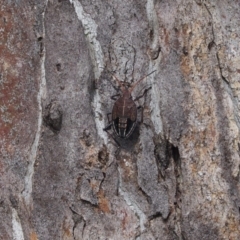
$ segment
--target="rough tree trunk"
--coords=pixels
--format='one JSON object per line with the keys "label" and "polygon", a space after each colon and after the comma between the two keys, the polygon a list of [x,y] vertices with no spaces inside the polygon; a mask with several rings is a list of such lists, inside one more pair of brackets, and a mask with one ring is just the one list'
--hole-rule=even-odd
{"label": "rough tree trunk", "polygon": [[[239,219],[240,199],[239,171],[240,85],[239,77],[240,73],[240,1],[194,0],[163,1],[103,0],[1,0],[0,9],[0,151],[0,239],[32,240],[61,239],[67,240],[94,239],[135,239],[139,240],[154,239],[169,240],[176,239],[191,240],[240,239]],[[114,103],[109,96],[116,94],[117,84],[112,80],[111,72],[121,79],[131,84],[152,70],[158,70],[142,81],[133,93],[134,98],[151,86],[147,94],[136,103],[143,106],[143,120],[129,140],[120,141],[121,149],[119,154],[115,155],[116,147],[113,140],[102,129],[108,124],[107,115]]]}

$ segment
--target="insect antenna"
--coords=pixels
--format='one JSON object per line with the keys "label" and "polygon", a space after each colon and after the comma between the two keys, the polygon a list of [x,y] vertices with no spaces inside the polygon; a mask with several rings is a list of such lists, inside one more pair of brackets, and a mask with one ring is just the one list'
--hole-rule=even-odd
{"label": "insect antenna", "polygon": [[123,85],[122,81],[117,78],[114,74],[114,71],[110,71],[103,68],[105,70],[107,70],[105,71],[111,75],[111,76],[115,78],[115,80],[116,80],[119,87],[118,87],[114,86],[113,82],[107,78],[107,79],[111,84],[115,90],[119,90],[119,88],[120,86],[121,90],[123,89]]}
{"label": "insect antenna", "polygon": [[121,91],[124,91],[125,87],[124,83],[117,78],[114,74],[111,75],[114,77],[121,89]]}
{"label": "insect antenna", "polygon": [[157,71],[155,70],[151,72],[140,79],[136,82],[134,84],[130,89],[129,92],[131,93],[134,89],[136,86],[136,84],[137,86],[139,82],[140,82],[153,73]]}

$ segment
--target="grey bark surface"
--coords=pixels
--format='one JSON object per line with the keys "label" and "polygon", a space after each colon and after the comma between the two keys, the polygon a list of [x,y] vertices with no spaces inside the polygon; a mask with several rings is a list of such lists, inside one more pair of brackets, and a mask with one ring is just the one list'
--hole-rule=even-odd
{"label": "grey bark surface", "polygon": [[[207,1],[180,0],[176,1],[82,0],[20,0],[16,1],[2,0],[0,6],[0,184],[0,239],[29,240],[132,239],[191,240],[240,239],[239,215],[240,203],[239,165],[240,139],[240,43],[240,1]],[[139,123],[132,136],[126,140],[119,140],[122,148],[116,156],[116,144],[103,129],[108,124],[107,113],[111,112],[114,102],[110,97],[117,93],[118,86],[111,73],[131,85],[139,79],[153,70],[157,71],[141,82],[132,93],[134,98],[142,94],[145,89],[149,89],[145,95],[137,101],[137,106],[143,106],[143,122]]]}

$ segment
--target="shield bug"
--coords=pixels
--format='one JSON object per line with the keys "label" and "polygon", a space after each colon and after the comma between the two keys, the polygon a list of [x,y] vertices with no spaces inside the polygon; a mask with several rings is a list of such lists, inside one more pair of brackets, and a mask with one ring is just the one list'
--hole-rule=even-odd
{"label": "shield bug", "polygon": [[[115,102],[112,109],[112,112],[107,114],[108,119],[109,123],[103,130],[105,131],[112,137],[119,147],[120,145],[113,135],[108,132],[112,127],[113,129],[114,135],[120,138],[125,139],[129,138],[132,134],[135,128],[136,128],[138,111],[137,110],[143,107],[135,105],[137,104],[134,102],[144,96],[148,89],[145,89],[145,90],[141,96],[139,96],[133,100],[132,95],[132,93],[135,87],[144,79],[148,76],[156,71],[156,70],[146,75],[137,81],[131,86],[127,86],[127,83],[119,80],[116,76],[112,75],[116,80],[120,88],[121,93],[115,95],[110,98],[116,101]],[[110,114],[111,115],[111,119],[109,119]]]}

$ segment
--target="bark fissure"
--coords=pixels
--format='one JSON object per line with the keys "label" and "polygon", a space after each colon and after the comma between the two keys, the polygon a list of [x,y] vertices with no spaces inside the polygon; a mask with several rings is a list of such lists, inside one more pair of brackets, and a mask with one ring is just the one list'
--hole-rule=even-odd
{"label": "bark fissure", "polygon": [[83,221],[83,225],[81,231],[81,238],[85,237],[84,236],[84,230],[86,226],[86,222],[82,215],[77,212],[72,208],[74,207],[69,207],[69,209],[70,209],[72,213],[72,217],[74,222],[74,224],[72,228],[72,234],[74,238],[74,240],[77,239],[79,239],[79,232],[77,233],[78,235],[76,235],[75,231],[79,224]]}
{"label": "bark fissure", "polygon": [[[40,141],[42,127],[43,119],[43,108],[42,110],[43,101],[46,97],[46,90],[47,92],[46,86],[45,65],[45,50],[44,43],[40,43],[42,44],[41,49],[41,72],[39,86],[37,98],[38,104],[38,120],[37,129],[35,135],[34,141],[30,149],[27,172],[25,178],[25,184],[24,189],[22,192],[22,196],[29,207],[32,200],[33,177],[34,173],[34,166],[37,158],[37,154]],[[45,8],[42,14],[42,21],[43,23],[42,27],[43,39],[45,38],[45,33],[44,18],[48,3],[48,0],[46,0],[45,7]]]}
{"label": "bark fissure", "polygon": [[119,178],[118,191],[119,195],[123,197],[124,200],[127,204],[131,210],[132,211],[138,216],[139,220],[139,224],[141,232],[144,232],[145,230],[145,225],[147,222],[147,217],[143,211],[142,211],[140,207],[136,201],[135,202],[132,196],[131,198],[131,193],[127,193],[129,192],[123,188],[123,184],[121,175],[121,171],[119,167],[118,168],[119,174]]}
{"label": "bark fissure", "polygon": [[[152,37],[150,45],[150,53],[151,59],[149,63],[148,71],[150,72],[154,70],[155,69],[157,69],[160,63],[161,59],[159,56],[159,52],[160,46],[158,41],[159,31],[159,24],[156,11],[154,6],[155,4],[154,0],[148,0],[146,4],[146,9],[148,20],[152,33]],[[156,134],[160,134],[163,130],[160,105],[160,101],[161,97],[159,94],[160,92],[158,88],[158,84],[156,84],[155,75],[157,74],[154,74],[149,76],[152,87],[151,96],[151,101],[150,105],[151,109],[151,119],[153,123],[156,133]]]}
{"label": "bark fissure", "polygon": [[[75,9],[78,18],[81,22],[84,28],[85,33],[89,48],[91,60],[94,67],[94,75],[95,81],[98,81],[103,70],[105,64],[104,62],[104,58],[102,48],[99,41],[97,39],[97,25],[90,15],[85,12],[80,2],[76,0],[69,0],[73,5]],[[95,91],[93,99],[93,111],[95,115],[95,119],[96,127],[98,132],[98,136],[102,138],[105,144],[107,144],[107,134],[103,131],[104,127],[104,123],[101,119],[101,117],[104,113],[102,111],[101,97],[100,97],[98,89],[95,89]]]}
{"label": "bark fissure", "polygon": [[12,208],[12,225],[13,235],[13,239],[20,240],[24,240],[24,235],[23,230],[20,219],[19,218],[17,211],[15,208]]}

